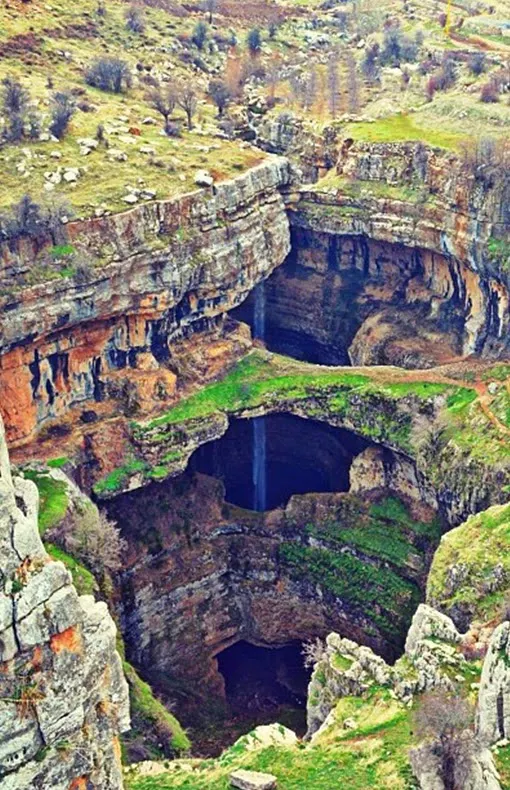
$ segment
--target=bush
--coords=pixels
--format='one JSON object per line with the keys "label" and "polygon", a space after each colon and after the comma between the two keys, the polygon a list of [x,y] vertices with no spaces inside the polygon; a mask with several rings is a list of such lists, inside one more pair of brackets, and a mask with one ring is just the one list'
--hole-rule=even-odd
{"label": "bush", "polygon": [[384,65],[399,66],[401,62],[415,62],[418,52],[418,47],[417,43],[403,33],[399,25],[391,25],[385,31],[384,36],[383,47],[381,53],[381,63]]}
{"label": "bush", "polygon": [[195,27],[192,34],[191,39],[193,43],[200,50],[202,50],[206,41],[207,37],[207,25],[203,21],[199,21]]}
{"label": "bush", "polygon": [[478,76],[485,72],[486,68],[486,57],[485,53],[481,52],[477,52],[472,54],[469,59],[468,64],[468,69],[473,75]]}
{"label": "bush", "polygon": [[124,61],[118,58],[98,58],[89,67],[86,73],[85,78],[87,84],[105,91],[109,91],[115,93],[120,93],[128,89],[132,83],[131,75],[128,64]]}
{"label": "bush", "polygon": [[13,240],[26,237],[35,237],[45,232],[48,228],[48,221],[44,214],[42,207],[37,202],[33,201],[29,195],[25,195],[11,210],[8,214],[0,215],[0,236],[4,239]]}
{"label": "bush", "polygon": [[480,94],[480,100],[485,103],[495,103],[499,102],[499,91],[497,85],[494,81],[489,81],[483,85]]}
{"label": "bush", "polygon": [[11,77],[7,77],[2,80],[3,91],[2,94],[2,112],[6,119],[6,125],[5,136],[8,141],[12,142],[16,142],[22,139],[24,135],[24,130],[25,120],[29,105],[30,97],[19,81]]}
{"label": "bush", "polygon": [[377,42],[366,48],[364,56],[361,65],[361,71],[365,78],[370,82],[377,82],[380,77],[380,67],[379,63],[380,47]]}
{"label": "bush", "polygon": [[64,137],[70,122],[76,110],[76,106],[73,98],[70,93],[64,92],[56,92],[52,98],[52,103],[50,130],[51,134],[60,140]]}
{"label": "bush", "polygon": [[145,21],[142,12],[135,6],[131,6],[125,13],[126,26],[128,30],[135,33],[140,34],[145,31]]}
{"label": "bush", "polygon": [[254,28],[248,32],[246,42],[251,55],[254,56],[258,55],[261,49],[262,44],[262,40],[260,32],[258,28]]}

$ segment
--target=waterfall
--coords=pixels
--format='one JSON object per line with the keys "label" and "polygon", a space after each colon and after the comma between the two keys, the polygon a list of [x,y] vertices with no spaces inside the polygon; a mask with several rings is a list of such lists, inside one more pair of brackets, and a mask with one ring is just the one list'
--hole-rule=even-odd
{"label": "waterfall", "polygon": [[[252,466],[253,488],[253,510],[261,512],[266,509],[267,497],[266,442],[266,421],[264,416],[252,419],[253,427],[253,453]],[[265,340],[265,292],[263,282],[256,287],[255,293],[253,333],[254,339]]]}
{"label": "waterfall", "polygon": [[260,512],[265,511],[267,498],[266,465],[266,422],[265,417],[253,418],[253,510]]}

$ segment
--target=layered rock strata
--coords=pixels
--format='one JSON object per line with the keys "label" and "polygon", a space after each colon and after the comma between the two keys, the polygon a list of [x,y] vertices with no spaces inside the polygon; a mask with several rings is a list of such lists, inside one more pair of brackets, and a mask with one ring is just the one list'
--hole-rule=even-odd
{"label": "layered rock strata", "polygon": [[0,420],[0,538],[1,542],[0,643],[1,678],[0,711],[0,784],[4,790],[21,790],[38,787],[59,790],[89,786],[102,790],[120,790],[122,786],[119,734],[129,728],[128,690],[115,644],[116,628],[105,603],[95,603],[92,596],[78,596],[69,573],[61,563],[51,561],[43,548],[37,528],[38,504],[37,488],[30,481],[11,476],[3,428]]}
{"label": "layered rock strata", "polygon": [[236,305],[285,258],[290,248],[288,222],[279,189],[288,183],[290,176],[287,161],[273,158],[234,180],[171,201],[150,203],[122,214],[66,225],[64,241],[74,249],[80,271],[64,278],[45,264],[38,283],[30,284],[37,277],[39,257],[51,254],[53,239],[22,240],[13,247],[3,244],[0,250],[3,319],[0,334],[0,400],[10,442],[26,442],[49,418],[62,418],[74,404],[102,401],[115,395],[115,383],[121,373],[120,390],[127,378],[135,389],[140,379],[146,409],[174,396],[176,378],[171,363],[173,341],[210,326]]}

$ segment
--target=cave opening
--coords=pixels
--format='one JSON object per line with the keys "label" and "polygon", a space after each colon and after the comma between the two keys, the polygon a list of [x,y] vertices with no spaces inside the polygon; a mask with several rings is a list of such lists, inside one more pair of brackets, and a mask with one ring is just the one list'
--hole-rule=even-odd
{"label": "cave opening", "polygon": [[263,647],[241,640],[219,653],[217,657],[219,671],[224,678],[226,700],[233,715],[252,718],[260,722],[271,721],[275,711],[286,709],[288,717],[292,717],[293,727],[299,729],[299,735],[306,731],[306,694],[311,672],[305,665],[303,653],[303,643],[296,641],[281,647]]}
{"label": "cave opening", "polygon": [[293,494],[339,492],[349,491],[349,473],[352,460],[368,446],[368,442],[352,432],[341,428],[335,428],[320,422],[286,414],[272,414],[261,418],[232,420],[224,436],[197,449],[190,460],[189,469],[221,479],[225,486],[225,501],[243,508],[260,512],[286,505]]}

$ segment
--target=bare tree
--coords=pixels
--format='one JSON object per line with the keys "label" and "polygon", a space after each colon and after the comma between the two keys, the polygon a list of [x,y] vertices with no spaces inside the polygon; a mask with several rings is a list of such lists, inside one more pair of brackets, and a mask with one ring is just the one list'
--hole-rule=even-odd
{"label": "bare tree", "polygon": [[323,640],[317,638],[315,639],[304,643],[302,651],[305,667],[312,668],[326,656],[326,646]]}
{"label": "bare tree", "polygon": [[338,115],[339,107],[339,53],[337,49],[333,49],[329,56],[327,66],[327,82],[329,107],[331,116],[334,118]]}
{"label": "bare tree", "polygon": [[217,10],[218,4],[218,0],[205,0],[204,4],[204,8],[208,15],[208,21],[211,26],[213,22],[213,13]]}
{"label": "bare tree", "polygon": [[219,117],[223,116],[224,111],[229,103],[231,96],[230,92],[226,84],[221,80],[212,80],[209,85],[208,92],[209,95],[213,100],[217,107]]}
{"label": "bare tree", "polygon": [[186,114],[188,130],[191,130],[193,126],[192,121],[197,108],[198,100],[195,90],[192,84],[188,83],[189,84],[184,84],[179,87],[177,97],[177,103]]}
{"label": "bare tree", "polygon": [[164,118],[164,130],[167,135],[171,136],[171,129],[170,118],[175,108],[177,101],[176,93],[172,86],[168,85],[164,87],[159,86],[149,93],[147,97],[153,109],[157,111]]}
{"label": "bare tree", "polygon": [[463,790],[472,767],[472,762],[479,749],[472,727],[474,716],[474,709],[469,701],[460,697],[438,692],[431,692],[423,696],[415,715],[415,727],[417,735],[427,743],[419,749],[420,761],[429,758],[437,765],[445,790]]}
{"label": "bare tree", "polygon": [[304,100],[304,107],[307,111],[311,109],[316,99],[318,91],[318,84],[317,71],[315,66],[311,66],[305,83]]}
{"label": "bare tree", "polygon": [[359,111],[360,104],[359,95],[359,87],[356,60],[350,51],[347,56],[348,86],[349,112],[356,115]]}

